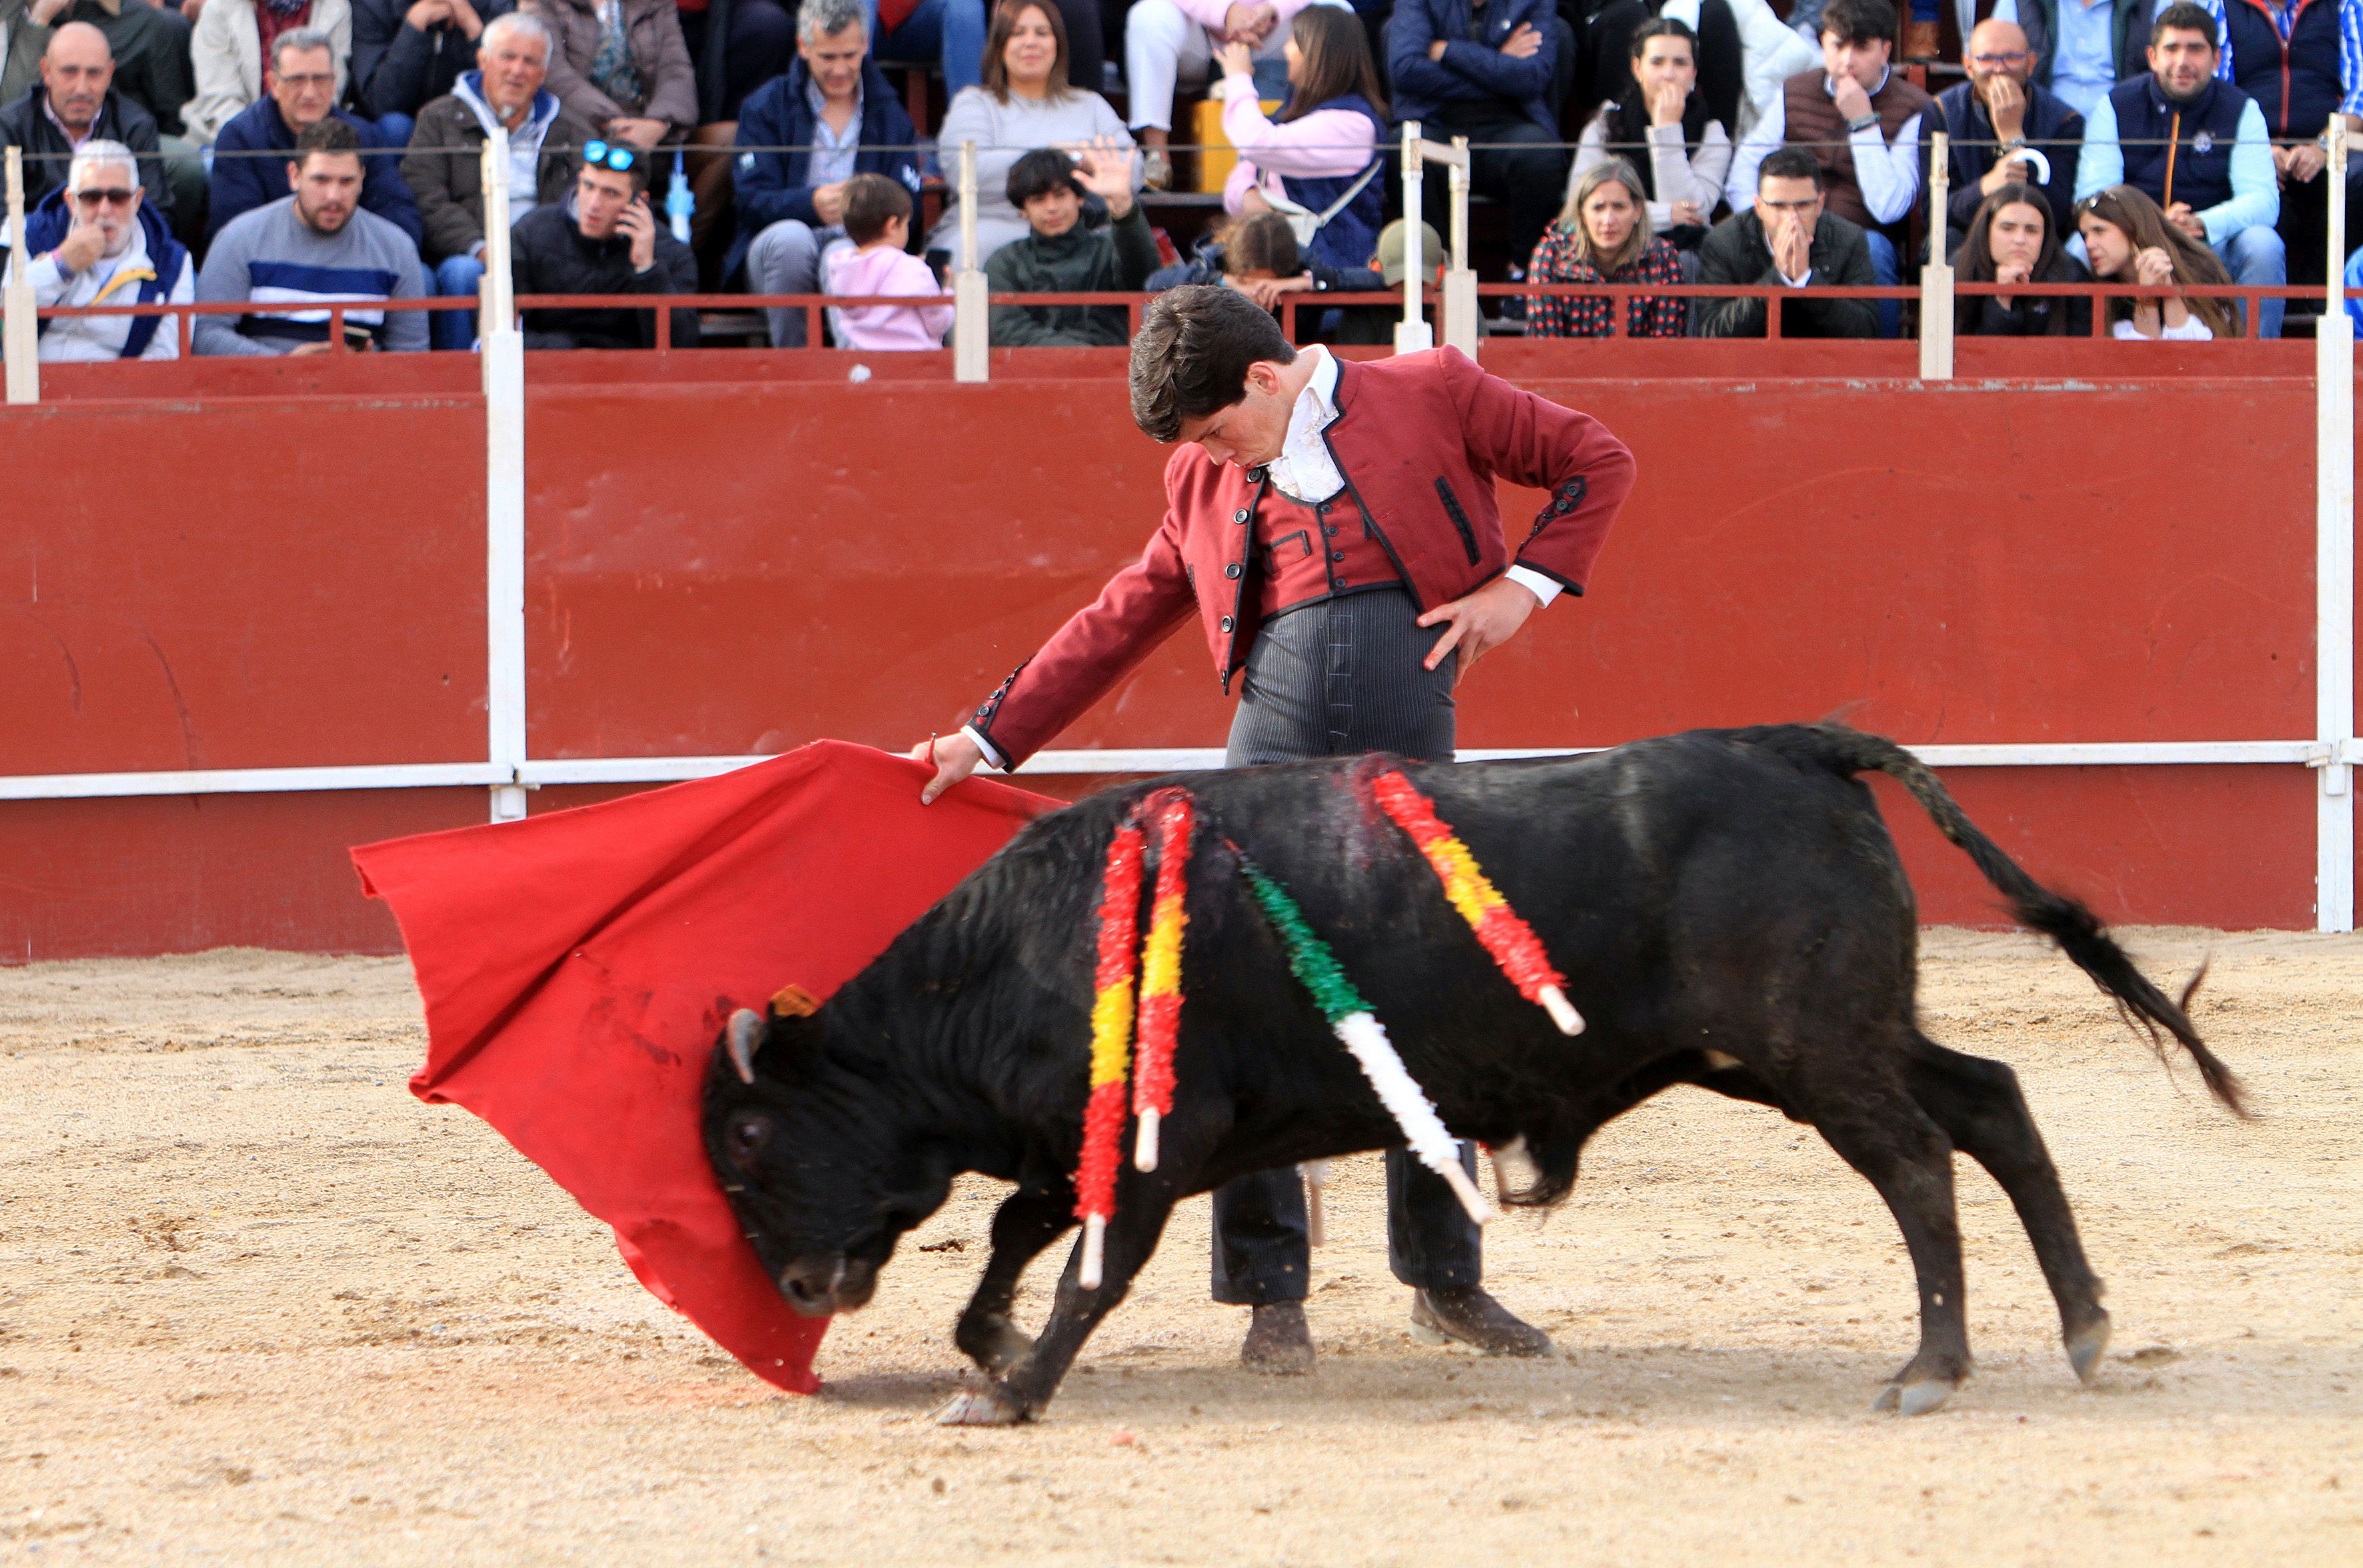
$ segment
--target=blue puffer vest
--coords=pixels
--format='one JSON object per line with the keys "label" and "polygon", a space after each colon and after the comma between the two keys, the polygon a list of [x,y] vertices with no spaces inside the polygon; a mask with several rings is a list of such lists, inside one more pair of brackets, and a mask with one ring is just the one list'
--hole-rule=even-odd
{"label": "blue puffer vest", "polygon": [[[111,305],[149,304],[163,300],[185,261],[187,252],[143,199],[137,213],[154,277],[139,281],[136,295],[110,293],[103,303]],[[25,236],[27,254],[38,257],[56,249],[65,239],[72,224],[62,185],[39,205],[26,218]],[[161,316],[132,317],[130,329],[119,359],[137,360],[145,352],[159,328],[172,318]],[[52,323],[43,319],[36,330],[46,334]]]}
{"label": "blue puffer vest", "polygon": [[[2151,73],[2114,87],[2109,96],[2116,116],[2126,183],[2142,190],[2164,206],[2184,202],[2202,212],[2232,198],[2230,166],[2240,118],[2251,99],[2236,86],[2213,79],[2191,103],[2177,105],[2166,97]],[[2173,191],[2165,191],[2169,136],[2174,139]]]}
{"label": "blue puffer vest", "polygon": [[[1367,268],[1375,251],[1377,237],[1385,220],[1386,183],[1383,174],[1373,178],[1304,247],[1304,261],[1346,269]],[[1326,211],[1361,178],[1363,170],[1352,174],[1332,177],[1282,177],[1282,187],[1292,201],[1316,214]],[[1321,110],[1348,110],[1362,114],[1373,126],[1373,159],[1382,158],[1387,145],[1387,127],[1375,109],[1362,95],[1350,94],[1320,104]]]}
{"label": "blue puffer vest", "polygon": [[2225,36],[2231,47],[2235,82],[2258,103],[2274,137],[2307,137],[2319,135],[2343,97],[2338,0],[2295,0],[2290,39],[2284,44],[2268,9],[2258,0],[2225,0]]}

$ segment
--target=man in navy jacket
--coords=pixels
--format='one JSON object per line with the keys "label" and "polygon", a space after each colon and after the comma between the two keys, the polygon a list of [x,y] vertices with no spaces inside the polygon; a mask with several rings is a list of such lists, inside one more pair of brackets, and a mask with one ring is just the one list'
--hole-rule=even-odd
{"label": "man in navy jacket", "polygon": [[[858,0],[838,0],[833,5],[806,5],[799,15],[798,59],[786,72],[750,94],[742,106],[734,139],[741,150],[732,166],[738,231],[724,267],[726,280],[736,275],[743,262],[749,289],[758,295],[819,293],[822,253],[832,244],[847,242],[841,226],[843,184],[856,173],[873,172],[898,180],[916,195],[921,183],[914,125],[867,52],[868,38]],[[767,312],[773,347],[803,347],[805,341],[806,312],[780,307]]]}
{"label": "man in navy jacket", "polygon": [[[1471,190],[1507,202],[1514,276],[1518,276],[1561,204],[1569,154],[1549,144],[1559,141],[1559,109],[1566,89],[1562,64],[1571,65],[1572,34],[1548,0],[1399,0],[1386,26],[1386,49],[1397,120],[1421,122],[1424,136],[1439,141],[1464,135],[1474,144],[1515,144],[1507,148],[1471,151]],[[1426,183],[1440,198],[1448,192],[1448,182],[1438,177]]]}
{"label": "man in navy jacket", "polygon": [[[370,154],[383,146],[372,124],[333,106],[336,79],[329,35],[308,28],[282,32],[273,42],[272,57],[264,77],[265,95],[225,125],[218,135],[213,169],[207,234],[208,243],[236,217],[288,195],[285,172],[301,130],[332,117],[352,127],[362,143],[364,175],[360,206],[402,228],[416,244],[424,237],[422,220],[393,153]],[[289,158],[254,156],[264,151],[288,154]]]}

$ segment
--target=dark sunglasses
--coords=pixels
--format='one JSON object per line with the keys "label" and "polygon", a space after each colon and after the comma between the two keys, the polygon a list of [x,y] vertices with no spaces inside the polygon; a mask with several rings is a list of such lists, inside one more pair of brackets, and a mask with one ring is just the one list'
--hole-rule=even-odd
{"label": "dark sunglasses", "polygon": [[138,191],[127,188],[84,189],[74,193],[74,202],[84,207],[95,208],[103,205],[128,206],[137,198]]}
{"label": "dark sunglasses", "polygon": [[610,144],[603,140],[594,139],[584,144],[583,150],[586,164],[602,165],[616,172],[628,172],[634,165],[638,157],[636,150],[628,146]]}

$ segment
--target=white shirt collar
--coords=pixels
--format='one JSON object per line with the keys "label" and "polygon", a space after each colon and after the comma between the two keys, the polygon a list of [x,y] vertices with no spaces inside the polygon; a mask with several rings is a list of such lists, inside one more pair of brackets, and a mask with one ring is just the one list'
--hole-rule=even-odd
{"label": "white shirt collar", "polygon": [[1315,361],[1312,375],[1293,405],[1284,441],[1284,450],[1295,448],[1313,439],[1338,417],[1334,397],[1340,373],[1337,361],[1324,346],[1315,345],[1303,351]]}

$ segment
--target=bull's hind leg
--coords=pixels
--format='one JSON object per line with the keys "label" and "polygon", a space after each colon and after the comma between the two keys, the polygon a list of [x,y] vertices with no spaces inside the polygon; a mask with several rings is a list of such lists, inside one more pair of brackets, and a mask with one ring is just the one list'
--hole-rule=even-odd
{"label": "bull's hind leg", "polygon": [[2099,1303],[2103,1288],[2090,1268],[2069,1202],[2012,1070],[2004,1064],[1954,1051],[1921,1037],[1907,1072],[1914,1096],[1958,1147],[1979,1162],[2002,1188],[2019,1215],[2060,1312],[2065,1348],[2079,1379],[2090,1382],[2110,1339],[2110,1317]]}
{"label": "bull's hind leg", "polygon": [[1873,1407],[1916,1415],[1940,1407],[1969,1373],[1962,1265],[1949,1140],[1900,1083],[1878,1077],[1836,1084],[1798,1084],[1790,1098],[1837,1152],[1877,1188],[1898,1223],[1915,1268],[1920,1296],[1921,1339],[1917,1352],[1885,1387]]}
{"label": "bull's hind leg", "polygon": [[1016,1363],[1033,1348],[1034,1341],[1008,1316],[1019,1281],[1029,1263],[1071,1225],[1072,1190],[1021,1186],[1005,1198],[996,1212],[991,1229],[992,1252],[973,1296],[956,1324],[954,1343],[984,1372],[998,1374]]}

